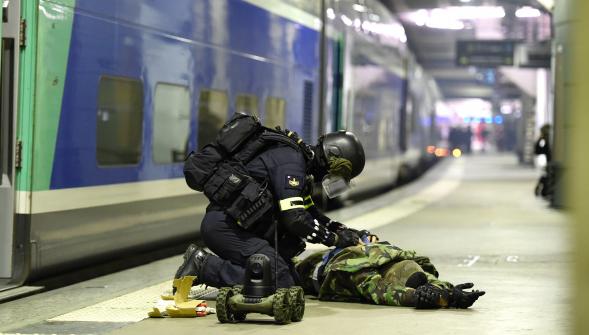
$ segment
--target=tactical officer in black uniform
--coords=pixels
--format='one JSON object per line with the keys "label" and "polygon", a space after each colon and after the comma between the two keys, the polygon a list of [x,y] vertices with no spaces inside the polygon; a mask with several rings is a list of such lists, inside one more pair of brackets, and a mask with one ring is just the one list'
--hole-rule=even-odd
{"label": "tactical officer in black uniform", "polygon": [[[273,272],[277,277],[278,288],[294,286],[297,281],[291,259],[305,249],[305,242],[319,243],[329,246],[345,247],[358,244],[358,232],[330,219],[321,213],[314,205],[311,198],[313,180],[322,181],[322,185],[328,196],[336,196],[346,189],[351,179],[360,174],[364,167],[365,159],[363,148],[356,136],[350,132],[339,131],[322,136],[316,146],[307,146],[312,155],[307,155],[293,147],[288,145],[276,144],[259,154],[245,165],[248,172],[255,180],[267,183],[274,199],[273,209],[258,220],[253,228],[247,230],[237,224],[236,220],[227,215],[225,208],[212,202],[208,207],[200,228],[201,235],[207,247],[217,255],[214,255],[194,245],[189,246],[184,256],[184,261],[175,275],[176,279],[190,274],[197,277],[193,285],[204,284],[216,287],[225,287],[243,283],[246,261],[252,254],[263,254],[269,257]],[[274,232],[278,228],[278,260],[275,259]]]}

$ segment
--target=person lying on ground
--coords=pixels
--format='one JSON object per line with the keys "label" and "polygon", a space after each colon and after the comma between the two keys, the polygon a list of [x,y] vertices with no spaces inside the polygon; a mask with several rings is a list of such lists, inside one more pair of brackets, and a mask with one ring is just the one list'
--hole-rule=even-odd
{"label": "person lying on ground", "polygon": [[296,263],[295,268],[306,294],[317,295],[320,300],[371,303],[381,305],[415,307],[421,309],[446,308],[468,308],[486,292],[476,290],[466,291],[475,285],[468,283],[456,285],[439,279],[439,273],[428,257],[417,255],[415,251],[402,249],[387,242],[379,242],[375,236],[363,230],[361,243],[355,246],[323,250],[315,253]]}

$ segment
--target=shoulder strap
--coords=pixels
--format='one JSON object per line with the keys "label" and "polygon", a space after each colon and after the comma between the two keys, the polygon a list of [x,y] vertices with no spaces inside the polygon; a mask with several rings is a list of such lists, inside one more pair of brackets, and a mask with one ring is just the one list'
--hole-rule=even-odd
{"label": "shoulder strap", "polygon": [[270,132],[266,127],[262,132],[253,139],[247,142],[243,147],[243,148],[233,155],[233,158],[245,164],[252,160],[256,156],[264,150],[274,145],[279,144],[287,145],[297,150],[300,150],[299,146],[293,141],[285,135],[271,131]]}
{"label": "shoulder strap", "polygon": [[281,136],[289,141],[290,141],[290,145],[294,144],[297,148],[296,149],[303,153],[304,157],[308,162],[313,160],[314,156],[314,152],[311,150],[310,146],[303,142],[303,141],[296,132],[291,131],[287,129],[281,129],[279,126],[274,129],[264,128],[269,132]]}
{"label": "shoulder strap", "polygon": [[310,147],[301,140],[296,132],[279,129],[273,129],[265,127],[261,127],[262,131],[260,132],[247,142],[238,152],[233,155],[233,158],[245,164],[246,164],[250,161],[263,150],[277,144],[281,144],[292,147],[294,149],[302,153],[305,158],[305,160],[309,162],[313,160],[314,154]]}

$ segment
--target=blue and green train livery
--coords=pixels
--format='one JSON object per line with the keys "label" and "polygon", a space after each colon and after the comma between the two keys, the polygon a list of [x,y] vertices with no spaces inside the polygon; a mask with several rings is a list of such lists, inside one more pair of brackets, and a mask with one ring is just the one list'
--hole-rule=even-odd
{"label": "blue and green train livery", "polygon": [[[207,204],[205,197],[186,188],[181,171],[185,154],[209,142],[230,114],[238,111],[258,115],[265,124],[293,129],[313,143],[322,132],[345,128],[355,131],[364,143],[368,157],[367,172],[358,183],[366,188],[394,182],[403,166],[416,167],[425,157],[425,146],[434,142],[434,110],[430,105],[418,107],[422,98],[406,109],[407,96],[413,94],[406,79],[416,65],[404,45],[403,35],[381,34],[385,24],[400,26],[376,0],[363,2],[368,11],[364,14],[352,11],[353,1],[247,0],[26,0],[11,0],[3,10],[8,19],[3,22],[1,152],[0,279],[4,288],[69,269],[116,257],[122,253],[147,250],[198,236],[199,223]],[[428,89],[425,93],[435,101],[437,92]],[[321,5],[328,11],[321,15]]]}

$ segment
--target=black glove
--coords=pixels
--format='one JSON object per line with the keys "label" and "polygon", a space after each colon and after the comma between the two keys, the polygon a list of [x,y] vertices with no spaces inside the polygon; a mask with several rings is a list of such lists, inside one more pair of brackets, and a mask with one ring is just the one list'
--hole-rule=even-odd
{"label": "black glove", "polygon": [[359,243],[359,236],[353,231],[349,229],[345,229],[336,233],[337,237],[336,241],[335,242],[335,246],[339,248],[344,248],[350,246],[358,245]]}
{"label": "black glove", "polygon": [[473,290],[469,292],[464,290],[474,287],[474,283],[465,283],[454,286],[454,287],[450,295],[449,307],[460,308],[464,309],[469,307],[473,305],[478,298],[487,292],[483,291]]}
{"label": "black glove", "polygon": [[337,221],[330,220],[326,225],[327,229],[333,232],[337,233],[343,230],[348,229],[345,225]]}

